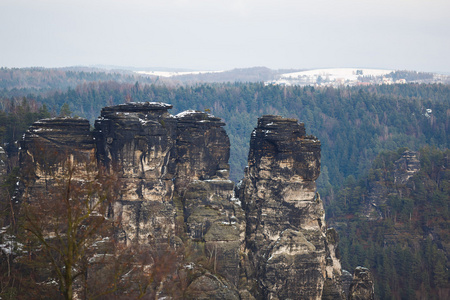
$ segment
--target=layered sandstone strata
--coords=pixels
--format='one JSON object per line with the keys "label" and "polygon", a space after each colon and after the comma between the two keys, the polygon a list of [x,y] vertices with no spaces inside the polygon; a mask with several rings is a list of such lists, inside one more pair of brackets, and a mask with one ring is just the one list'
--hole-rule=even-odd
{"label": "layered sandstone strata", "polygon": [[20,144],[19,159],[22,181],[18,182],[20,192],[23,200],[33,200],[47,195],[49,188],[57,181],[63,180],[66,175],[69,168],[76,167],[80,170],[72,180],[85,180],[90,174],[89,167],[95,165],[95,147],[88,120],[80,118],[54,118],[52,119],[44,119],[34,123],[24,135]]}
{"label": "layered sandstone strata", "polygon": [[[337,232],[325,225],[323,204],[316,190],[315,182],[320,172],[320,141],[306,133],[304,125],[296,120],[273,116],[262,116],[251,136],[248,163],[244,178],[237,188],[229,178],[230,143],[221,120],[205,112],[187,111],[174,116],[169,113],[172,105],[161,103],[131,103],[103,108],[92,132],[87,120],[74,118],[57,118],[36,122],[25,135],[21,145],[20,160],[24,179],[20,184],[23,197],[45,192],[50,177],[55,175],[68,159],[77,164],[91,164],[93,160],[98,167],[117,174],[120,191],[110,213],[116,224],[115,235],[126,244],[146,244],[170,240],[179,245],[183,243],[192,248],[191,259],[180,271],[192,274],[184,295],[188,299],[343,299]],[[193,263],[201,260],[206,261],[208,266]]]}
{"label": "layered sandstone strata", "polygon": [[307,135],[303,124],[293,119],[288,119],[276,116],[262,116],[251,136],[248,165],[239,195],[246,213],[246,240],[245,249],[249,262],[248,267],[253,275],[246,278],[249,288],[259,292],[260,296],[267,299],[320,299],[326,279],[337,281],[340,274],[340,265],[335,255],[334,246],[327,237],[323,205],[316,191],[315,181],[320,174],[320,142],[315,137]]}

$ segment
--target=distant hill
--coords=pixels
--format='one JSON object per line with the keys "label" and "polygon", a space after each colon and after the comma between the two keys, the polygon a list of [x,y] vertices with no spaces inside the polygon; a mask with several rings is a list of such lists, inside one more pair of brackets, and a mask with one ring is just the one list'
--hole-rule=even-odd
{"label": "distant hill", "polygon": [[190,83],[212,83],[241,82],[263,82],[275,80],[281,76],[281,74],[288,72],[296,72],[300,70],[273,70],[266,67],[254,67],[250,68],[238,68],[230,70],[220,71],[176,71],[178,72],[171,71],[161,72],[156,70],[152,71],[138,71],[137,73],[143,75],[170,78],[175,81],[189,84]]}
{"label": "distant hill", "polygon": [[277,79],[272,81],[266,82],[267,84],[284,85],[298,85],[303,86],[307,85],[322,86],[331,86],[335,87],[344,86],[352,86],[376,84],[388,84],[423,83],[450,83],[450,76],[425,72],[421,72],[402,70],[368,69],[359,68],[337,68],[333,69],[318,69],[296,72],[290,72],[279,75]]}
{"label": "distant hill", "polygon": [[171,86],[188,85],[201,83],[252,82],[262,82],[276,80],[282,73],[300,71],[298,70],[274,70],[264,67],[256,67],[252,68],[236,69],[225,71],[196,71],[183,69],[165,68],[140,68],[109,66],[98,66],[94,67],[84,66],[71,66],[73,67],[55,68],[0,68],[0,96],[9,97],[13,96],[20,97],[30,94],[40,94],[60,90],[66,90],[69,88],[74,88],[83,84],[115,81],[113,82],[134,84],[138,82],[141,84],[151,84]]}
{"label": "distant hill", "polygon": [[0,97],[5,96],[9,97],[14,96],[18,97],[25,96],[31,93],[36,94],[40,94],[60,90],[66,90],[84,84],[92,82],[103,82],[114,81],[120,83],[134,83],[138,81],[142,83],[154,83],[152,79],[140,76],[130,71],[122,70],[117,70],[113,71],[89,67],[78,66],[80,67],[52,68],[54,69],[42,68],[0,68]]}
{"label": "distant hill", "polygon": [[351,68],[302,70],[298,69],[285,69],[275,70],[264,67],[240,68],[229,70],[209,71],[168,68],[144,68],[109,66],[71,66],[73,67],[55,68],[0,68],[0,96],[25,96],[30,93],[37,94],[77,87],[79,85],[94,82],[105,82],[112,81],[120,83],[130,83],[151,84],[171,86],[178,86],[193,85],[205,83],[233,83],[237,82],[248,83],[264,82],[265,84],[303,86],[307,85],[318,86],[351,86],[377,84],[412,83],[450,83],[450,76],[448,75],[410,71],[401,71]]}
{"label": "distant hill", "polygon": [[364,68],[346,68],[297,70],[293,69],[289,70],[274,70],[264,67],[234,69],[225,71],[197,71],[175,70],[167,70],[135,71],[140,75],[152,77],[169,79],[174,82],[186,84],[203,83],[249,82],[265,82],[265,84],[282,85],[296,85],[331,86],[335,87],[344,86],[352,86],[376,84],[393,84],[416,83],[450,83],[450,76],[441,74],[403,70],[370,69]]}

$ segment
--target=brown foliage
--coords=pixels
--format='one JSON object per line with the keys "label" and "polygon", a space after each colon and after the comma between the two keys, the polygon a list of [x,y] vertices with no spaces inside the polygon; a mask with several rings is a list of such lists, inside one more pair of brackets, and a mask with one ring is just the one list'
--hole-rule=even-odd
{"label": "brown foliage", "polygon": [[117,179],[112,175],[97,169],[95,162],[82,163],[75,161],[70,155],[64,164],[47,181],[46,188],[42,191],[31,192],[25,196],[21,209],[22,224],[24,231],[23,237],[27,248],[28,258],[22,261],[40,271],[42,278],[53,278],[57,283],[64,298],[69,299],[73,297],[75,281],[87,272],[88,264],[88,259],[95,251],[95,244],[108,236],[112,236],[112,227],[107,217],[109,207],[117,193]]}

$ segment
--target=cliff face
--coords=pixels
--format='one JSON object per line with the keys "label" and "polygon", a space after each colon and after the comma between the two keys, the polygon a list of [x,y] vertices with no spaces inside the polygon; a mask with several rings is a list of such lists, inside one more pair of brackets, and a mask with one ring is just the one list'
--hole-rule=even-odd
{"label": "cliff face", "polygon": [[[193,246],[196,257],[207,257],[211,267],[194,272],[184,292],[184,297],[199,299],[251,299],[255,298],[276,299],[342,299],[343,295],[340,281],[341,271],[337,246],[338,238],[335,230],[326,228],[322,201],[316,191],[315,181],[320,174],[320,142],[314,137],[306,135],[304,125],[295,120],[272,116],[265,116],[259,119],[257,128],[252,132],[248,168],[236,194],[234,183],[228,179],[229,171],[228,161],[230,149],[229,140],[220,119],[202,112],[187,111],[172,117],[168,111],[172,105],[146,102],[124,104],[103,109],[93,132],[89,132],[89,122],[81,119],[50,119],[35,123],[25,135],[21,150],[21,164],[23,171],[22,195],[29,198],[38,191],[45,192],[50,174],[58,174],[58,168],[67,158],[79,163],[90,161],[95,155],[98,165],[118,174],[121,191],[110,212],[118,226],[115,234],[123,243],[144,245],[156,240],[161,242],[170,237]],[[189,265],[195,269],[199,266]]]}
{"label": "cliff face", "polygon": [[95,162],[95,147],[88,120],[77,118],[56,118],[54,119],[45,119],[34,123],[24,135],[23,139],[20,144],[19,162],[23,180],[19,183],[19,187],[21,194],[23,200],[32,199],[38,196],[46,195],[51,185],[60,178],[67,168],[68,163],[79,166],[84,171],[76,175],[75,180],[83,180],[83,177],[88,176],[85,166]]}
{"label": "cliff face", "polygon": [[98,160],[107,168],[119,174],[122,189],[119,200],[115,202],[113,213],[115,218],[121,220],[120,239],[129,244],[133,242],[145,243],[154,237],[167,237],[174,229],[175,210],[171,200],[173,196],[173,181],[175,170],[174,166],[176,137],[176,120],[166,111],[172,106],[164,104],[140,103],[139,104],[123,105],[103,108],[101,116],[95,123],[95,129],[93,134],[95,138]]}
{"label": "cliff face", "polygon": [[256,288],[264,298],[273,299],[299,298],[314,299],[321,299],[325,280],[332,279],[340,275],[340,266],[335,257],[333,248],[328,246],[322,201],[316,192],[315,182],[320,172],[320,142],[314,137],[306,135],[304,126],[295,120],[272,116],[264,116],[258,120],[258,127],[253,131],[250,144],[249,163],[239,194],[246,214],[247,227],[245,247],[250,266],[255,272],[254,281]]}
{"label": "cliff face", "polygon": [[350,286],[348,298],[350,300],[374,300],[374,281],[372,275],[368,269],[363,267],[357,267],[355,270],[352,282]]}

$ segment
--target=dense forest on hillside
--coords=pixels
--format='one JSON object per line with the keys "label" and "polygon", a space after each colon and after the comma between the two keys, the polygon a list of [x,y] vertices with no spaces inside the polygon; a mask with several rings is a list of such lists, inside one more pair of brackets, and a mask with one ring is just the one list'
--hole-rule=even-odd
{"label": "dense forest on hillside", "polygon": [[123,83],[133,83],[138,80],[143,83],[152,83],[156,82],[156,78],[150,78],[146,76],[139,76],[138,74],[123,70],[107,71],[100,69],[78,67],[53,69],[39,68],[36,67],[32,68],[0,68],[0,97],[21,97],[30,94],[47,94],[57,90],[64,91],[71,87],[73,88],[84,83],[104,81],[113,81]]}
{"label": "dense forest on hillside", "polygon": [[[190,109],[206,111],[224,119],[231,144],[231,178],[236,181],[242,178],[247,159],[250,135],[257,122],[257,118],[265,114],[275,114],[297,119],[305,123],[306,131],[318,137],[322,145],[322,168],[317,187],[325,204],[328,220],[337,226],[340,232],[343,266],[351,270],[357,265],[364,265],[374,270],[377,293],[381,299],[436,299],[448,288],[449,195],[448,158],[450,122],[450,86],[439,84],[378,85],[359,87],[325,88],[267,85],[260,83],[238,83],[204,84],[178,87],[132,81],[119,83],[110,77],[91,77],[92,81],[85,78],[87,74],[73,74],[86,81],[55,91],[48,84],[44,93],[36,87],[44,82],[39,80],[34,87],[27,86],[22,89],[0,89],[0,142],[11,156],[17,151],[17,141],[32,122],[44,117],[70,115],[84,117],[90,120],[92,127],[102,107],[135,101],[158,101],[173,104],[172,115]],[[421,170],[411,178],[406,186],[397,187],[392,180],[394,164],[406,148],[420,152]],[[369,220],[361,217],[361,208],[375,182],[397,192],[390,193],[383,209],[387,213],[382,220]]]}
{"label": "dense forest on hillside", "polygon": [[[337,194],[335,202],[328,205],[329,223],[337,227],[340,233],[341,261],[344,269],[351,270],[361,264],[371,269],[376,281],[376,293],[380,299],[446,299],[450,288],[449,277],[450,223],[449,201],[450,197],[450,149],[442,151],[432,147],[424,147],[417,154],[420,159],[420,170],[406,182],[397,182],[394,174],[398,171],[396,164],[405,148],[394,151],[385,151],[376,157],[368,174],[357,180],[348,180]],[[375,195],[381,217],[375,220],[370,219],[363,213],[367,200]]]}

